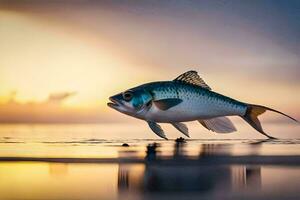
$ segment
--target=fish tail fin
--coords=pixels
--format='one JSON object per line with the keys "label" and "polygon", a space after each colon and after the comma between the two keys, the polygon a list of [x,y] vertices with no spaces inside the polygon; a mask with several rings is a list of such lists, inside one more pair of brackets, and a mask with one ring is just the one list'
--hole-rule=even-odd
{"label": "fish tail fin", "polygon": [[258,116],[266,112],[267,111],[272,111],[278,113],[287,117],[299,123],[297,120],[279,111],[264,106],[248,104],[248,106],[245,115],[241,117],[246,121],[255,129],[262,134],[266,136],[271,139],[277,139],[265,133],[258,118]]}

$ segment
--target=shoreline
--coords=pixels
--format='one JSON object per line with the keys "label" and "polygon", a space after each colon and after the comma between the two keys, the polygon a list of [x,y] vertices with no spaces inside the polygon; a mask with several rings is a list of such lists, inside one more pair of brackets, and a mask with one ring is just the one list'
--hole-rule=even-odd
{"label": "shoreline", "polygon": [[50,158],[28,157],[0,157],[0,163],[3,162],[42,162],[65,163],[81,163],[92,164],[125,163],[137,163],[165,165],[173,165],[177,166],[192,165],[251,165],[277,165],[300,166],[300,156],[288,156],[284,155],[276,156],[259,156],[255,155],[241,156],[215,155],[212,156],[205,156],[200,158],[194,157],[185,158],[161,157],[155,159],[131,158],[62,158],[56,157]]}

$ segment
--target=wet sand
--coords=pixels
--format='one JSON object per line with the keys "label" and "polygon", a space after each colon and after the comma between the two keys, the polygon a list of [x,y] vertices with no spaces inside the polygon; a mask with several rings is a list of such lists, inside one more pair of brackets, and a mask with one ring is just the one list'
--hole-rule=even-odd
{"label": "wet sand", "polygon": [[[298,188],[300,181],[300,153],[298,140],[291,141],[283,140],[272,141],[260,140],[217,141],[193,140],[180,143],[173,141],[146,141],[142,142],[133,141],[128,143],[129,146],[122,146],[123,143],[93,144],[93,148],[99,148],[104,151],[114,149],[118,156],[106,157],[97,156],[83,157],[56,157],[52,154],[45,157],[0,157],[0,199],[7,199],[170,199],[242,199],[300,199]],[[79,147],[79,143],[72,147],[74,151]],[[49,148],[56,148],[58,144],[51,144]],[[235,148],[240,149],[239,153],[235,152]],[[286,151],[290,152],[289,156]]]}
{"label": "wet sand", "polygon": [[71,130],[69,132],[58,129],[59,133],[55,132],[54,127],[44,127],[35,131],[23,127],[2,129],[0,139],[0,199],[56,199],[60,200],[95,199],[115,200],[120,199],[239,199],[299,199],[300,171],[300,139],[286,139],[276,140],[254,139],[187,139],[183,141],[152,139],[108,139],[96,134],[87,134],[86,129],[81,130],[74,135],[74,131],[78,131],[78,127],[68,126]]}

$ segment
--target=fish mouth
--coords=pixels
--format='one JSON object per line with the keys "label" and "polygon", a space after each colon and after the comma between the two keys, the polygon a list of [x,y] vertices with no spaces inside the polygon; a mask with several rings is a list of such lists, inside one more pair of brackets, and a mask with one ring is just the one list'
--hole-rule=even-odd
{"label": "fish mouth", "polygon": [[116,109],[122,105],[121,103],[111,97],[108,99],[112,102],[108,102],[107,105],[112,108],[115,109]]}

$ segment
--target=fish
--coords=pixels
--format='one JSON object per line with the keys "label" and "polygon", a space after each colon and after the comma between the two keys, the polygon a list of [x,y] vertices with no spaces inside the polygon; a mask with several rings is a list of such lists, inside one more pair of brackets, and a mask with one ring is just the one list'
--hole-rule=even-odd
{"label": "fish", "polygon": [[282,112],[265,106],[245,103],[226,96],[213,91],[209,85],[198,75],[197,71],[191,70],[180,75],[172,81],[161,81],[146,83],[109,97],[109,102],[106,104],[111,108],[117,111],[135,118],[143,120],[147,122],[150,128],[155,134],[164,139],[169,140],[159,123],[169,123],[186,136],[190,138],[188,127],[182,122],[197,121],[205,128],[212,132],[219,133],[231,133],[238,130],[228,116],[239,116],[257,131],[270,139],[277,139],[266,133],[263,129],[258,117],[267,111],[271,111],[285,116],[299,123],[296,119]]}

